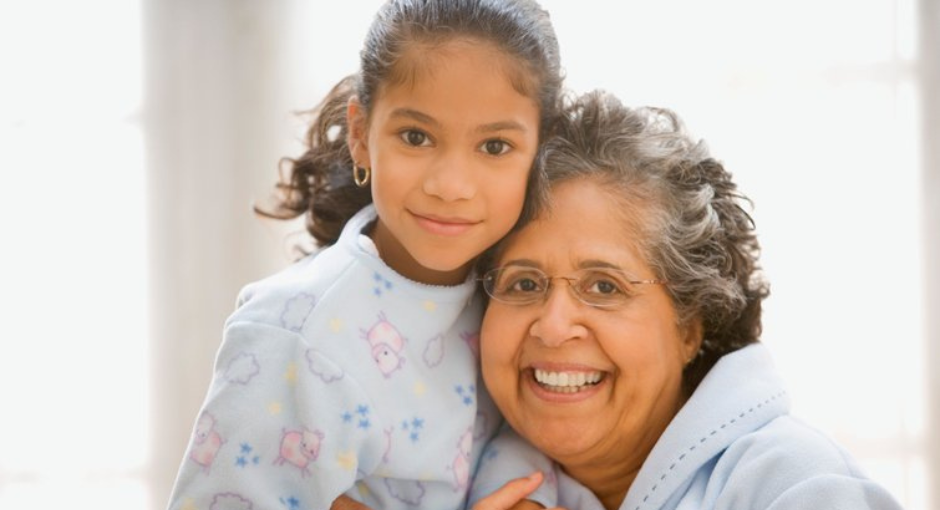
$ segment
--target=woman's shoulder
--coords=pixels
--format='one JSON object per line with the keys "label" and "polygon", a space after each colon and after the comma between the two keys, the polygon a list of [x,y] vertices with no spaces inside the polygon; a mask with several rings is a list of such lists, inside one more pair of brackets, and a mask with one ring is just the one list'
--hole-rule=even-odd
{"label": "woman's shoulder", "polygon": [[770,421],[762,427],[740,437],[728,446],[723,456],[724,462],[731,462],[735,465],[746,465],[751,468],[804,472],[812,471],[836,473],[850,475],[861,475],[860,471],[849,453],[825,434],[792,415],[782,415]]}
{"label": "woman's shoulder", "polygon": [[823,432],[790,415],[782,415],[760,428],[738,438],[717,458],[710,478],[721,486],[718,504],[723,500],[725,505],[717,504],[715,508],[870,508],[887,509],[900,508],[886,490],[868,478],[851,454]]}

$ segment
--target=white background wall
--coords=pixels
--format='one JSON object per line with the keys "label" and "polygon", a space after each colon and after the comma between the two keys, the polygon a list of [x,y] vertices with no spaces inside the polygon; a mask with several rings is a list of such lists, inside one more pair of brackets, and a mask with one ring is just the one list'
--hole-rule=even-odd
{"label": "white background wall", "polygon": [[[291,228],[253,218],[249,204],[270,191],[279,157],[297,154],[304,121],[292,112],[312,107],[333,83],[356,68],[359,46],[379,0],[343,2],[217,0],[63,1],[42,3],[14,0],[0,6],[0,228],[6,238],[0,247],[3,332],[0,336],[0,508],[101,507],[162,508],[207,386],[222,324],[241,285],[283,267],[291,257],[284,236]],[[940,9],[936,0],[803,0],[774,4],[730,0],[635,2],[542,0],[555,23],[572,89],[608,88],[629,103],[672,107],[713,148],[752,199],[773,294],[766,306],[765,337],[791,387],[798,414],[844,443],[910,510],[940,509],[940,498],[928,499],[928,487],[940,487],[939,378],[929,367],[940,361],[940,294],[940,54]]]}

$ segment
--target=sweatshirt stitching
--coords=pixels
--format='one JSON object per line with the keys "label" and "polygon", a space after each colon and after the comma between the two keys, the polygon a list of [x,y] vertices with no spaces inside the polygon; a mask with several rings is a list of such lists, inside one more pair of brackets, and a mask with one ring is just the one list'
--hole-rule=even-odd
{"label": "sweatshirt stitching", "polygon": [[[720,429],[724,429],[751,414],[756,410],[761,408],[765,405],[767,405],[786,394],[786,391],[782,391],[738,414],[737,417],[732,418],[711,431],[706,435],[700,438],[697,443],[693,442],[686,451],[679,455],[678,460],[672,463],[659,479],[659,482],[664,481],[667,477],[688,455],[696,449],[697,444],[702,444],[710,437],[715,435]],[[642,506],[657,490],[659,483],[655,483],[650,490],[642,499],[641,503],[636,506],[636,510],[640,510]]]}

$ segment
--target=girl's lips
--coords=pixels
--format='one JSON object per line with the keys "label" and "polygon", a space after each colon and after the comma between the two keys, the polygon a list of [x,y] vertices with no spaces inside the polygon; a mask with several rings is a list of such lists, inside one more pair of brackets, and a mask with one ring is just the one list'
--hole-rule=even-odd
{"label": "girl's lips", "polygon": [[418,225],[432,234],[446,236],[456,236],[464,233],[472,228],[477,222],[461,218],[444,218],[412,213]]}

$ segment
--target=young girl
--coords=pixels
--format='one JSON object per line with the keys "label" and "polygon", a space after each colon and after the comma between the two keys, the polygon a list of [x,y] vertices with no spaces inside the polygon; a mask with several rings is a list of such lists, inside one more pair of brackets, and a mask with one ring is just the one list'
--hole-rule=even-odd
{"label": "young girl", "polygon": [[[226,325],[212,383],[170,501],[172,509],[325,509],[343,493],[376,508],[462,508],[483,445],[494,435],[501,418],[478,380],[478,336],[481,310],[470,269],[479,254],[511,230],[522,212],[538,143],[556,113],[561,81],[557,43],[547,14],[532,0],[391,0],[380,9],[364,43],[360,73],[339,83],[322,103],[308,135],[309,151],[291,162],[289,180],[280,184],[280,204],[273,217],[288,218],[305,214],[309,231],[323,248],[280,273],[246,287]],[[524,445],[492,462],[500,471],[480,474],[488,485],[549,468],[546,458]],[[548,485],[529,498],[552,507],[555,495]]]}

